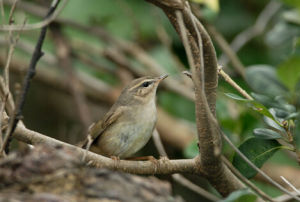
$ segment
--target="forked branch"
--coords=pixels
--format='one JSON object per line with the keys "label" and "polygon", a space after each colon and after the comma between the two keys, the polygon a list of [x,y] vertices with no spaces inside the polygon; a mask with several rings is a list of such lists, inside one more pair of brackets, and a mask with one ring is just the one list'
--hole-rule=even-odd
{"label": "forked branch", "polygon": [[216,55],[213,45],[209,36],[202,25],[192,13],[188,4],[186,1],[176,0],[165,0],[161,1],[155,0],[147,0],[161,8],[162,8],[165,13],[176,30],[181,37],[187,54],[189,63],[192,71],[192,77],[195,87],[195,92],[196,102],[195,100],[198,137],[199,141],[199,150],[201,154],[201,160],[199,163],[205,176],[214,187],[224,196],[236,190],[244,187],[242,183],[231,173],[221,160],[221,132],[215,117],[216,92],[218,75],[218,69]]}

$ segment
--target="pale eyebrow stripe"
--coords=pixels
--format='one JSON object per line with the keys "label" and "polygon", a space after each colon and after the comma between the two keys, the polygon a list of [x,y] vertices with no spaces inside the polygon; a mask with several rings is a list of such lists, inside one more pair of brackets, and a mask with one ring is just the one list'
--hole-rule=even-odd
{"label": "pale eyebrow stripe", "polygon": [[131,90],[139,86],[143,83],[149,81],[153,81],[153,79],[147,79],[149,80],[144,80],[140,82],[134,86],[129,89],[130,90]]}

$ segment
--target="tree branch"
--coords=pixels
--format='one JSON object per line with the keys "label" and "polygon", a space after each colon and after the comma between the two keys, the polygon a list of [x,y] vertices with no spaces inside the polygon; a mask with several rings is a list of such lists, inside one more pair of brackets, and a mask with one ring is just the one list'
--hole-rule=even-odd
{"label": "tree branch", "polygon": [[[35,29],[39,29],[49,25],[54,19],[58,16],[65,6],[67,4],[68,0],[63,0],[62,6],[55,12],[53,12],[45,18],[44,19],[43,21],[33,24],[29,24],[25,26],[21,25],[0,25],[0,31],[18,31],[22,30],[26,31]],[[51,7],[53,7],[53,5],[55,5],[61,0],[54,0]]]}
{"label": "tree branch", "polygon": [[[35,74],[36,65],[40,58],[42,57],[43,53],[41,50],[46,34],[47,28],[47,26],[46,26],[42,28],[41,32],[33,54],[30,63],[24,82],[22,88],[18,104],[17,103],[13,117],[11,117],[11,124],[10,122],[9,127],[7,130],[5,138],[2,145],[1,146],[0,152],[1,154],[4,150],[4,149],[8,151],[9,141],[11,136],[14,132],[16,128],[18,123],[22,118],[22,112],[25,102],[26,96],[28,92],[30,85],[30,83]],[[45,19],[46,19],[53,14],[58,5],[60,1],[61,0],[54,0],[46,15]]]}
{"label": "tree branch", "polygon": [[195,87],[195,92],[196,102],[195,100],[196,110],[197,125],[199,144],[199,148],[201,155],[201,159],[200,164],[205,176],[209,181],[224,197],[233,191],[244,187],[242,183],[231,173],[221,160],[221,133],[215,117],[216,92],[217,82],[217,63],[216,54],[210,38],[202,25],[191,12],[187,1],[176,0],[176,1],[165,0],[161,1],[155,0],[147,0],[161,8],[162,8],[172,24],[181,37],[188,57],[188,60],[192,70],[192,76]]}
{"label": "tree branch", "polygon": [[18,125],[14,134],[13,137],[20,141],[30,144],[34,145],[41,144],[45,144],[53,146],[61,146],[66,147],[71,149],[81,157],[85,156],[84,161],[90,165],[95,167],[102,168],[106,168],[114,170],[122,171],[135,174],[145,174],[149,175],[158,174],[189,173],[196,173],[201,175],[201,168],[197,167],[196,161],[199,161],[199,156],[193,159],[174,160],[160,159],[155,162],[147,161],[136,161],[118,160],[114,160],[85,150],[76,146],[65,143],[55,139],[36,132],[28,129],[22,124],[18,124]]}
{"label": "tree branch", "polygon": [[[182,185],[204,197],[212,201],[216,201],[220,200],[218,197],[212,194],[201,187],[195,184],[189,180],[184,177],[183,175],[179,174],[172,174],[172,178],[177,182]],[[168,156],[163,145],[159,134],[156,129],[155,129],[152,136],[155,146],[161,156],[169,157]]]}
{"label": "tree branch", "polygon": [[[259,35],[265,30],[267,25],[277,11],[280,9],[281,5],[282,4],[277,1],[273,0],[270,0],[266,7],[264,8],[257,18],[257,19],[254,25],[249,27],[237,35],[230,44],[232,51],[237,52],[248,42],[255,37]],[[229,61],[227,57],[223,54],[219,59],[220,64],[224,65],[225,66],[227,65]],[[226,53],[229,58],[229,56],[226,52],[225,55]]]}

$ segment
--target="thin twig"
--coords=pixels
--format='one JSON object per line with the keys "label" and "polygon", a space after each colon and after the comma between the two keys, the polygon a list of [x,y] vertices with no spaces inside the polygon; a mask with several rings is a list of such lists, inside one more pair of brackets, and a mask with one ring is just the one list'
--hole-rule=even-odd
{"label": "thin twig", "polygon": [[[271,0],[258,16],[256,20],[255,24],[250,27],[249,27],[240,33],[235,37],[230,45],[233,51],[237,52],[248,42],[255,37],[259,35],[266,29],[267,25],[275,14],[280,8],[281,7],[281,3],[279,1]],[[229,61],[225,54],[222,54],[219,60],[219,63],[225,66],[227,65]]]}
{"label": "thin twig", "polygon": [[11,92],[6,90],[4,79],[3,81],[3,77],[0,77],[0,93],[2,98],[7,96],[7,100],[5,108],[6,108],[8,114],[12,114],[14,113],[15,105]]}
{"label": "thin twig", "polygon": [[[178,11],[176,11],[176,15],[178,19],[178,21],[179,27],[181,31],[182,42],[185,48],[185,50],[187,57],[189,65],[192,68],[194,66],[194,61],[191,49],[190,50],[189,46],[190,48],[187,36],[185,32],[184,32],[186,29],[184,25],[182,14]],[[195,68],[195,67],[193,68],[194,70]]]}
{"label": "thin twig", "polygon": [[[259,195],[263,198],[270,201],[273,201],[269,196],[264,193],[247,179],[242,175],[241,175],[239,171],[238,172],[224,156],[223,159],[223,160],[229,169],[242,181],[251,188]],[[250,100],[253,100],[253,98],[239,86],[220,68],[219,69],[219,74],[223,76],[225,80],[229,83],[235,88],[245,97]],[[181,73],[183,73],[189,77],[192,78],[191,72],[185,71]]]}
{"label": "thin twig", "polygon": [[152,136],[154,143],[154,144],[160,155],[161,156],[163,156],[168,157],[168,156],[163,145],[159,134],[156,128],[155,128],[153,132]]}
{"label": "thin twig", "polygon": [[[17,35],[15,39],[14,38],[12,32],[13,31],[9,31],[9,37],[8,35],[9,41],[9,49],[7,58],[3,73],[4,74],[3,79],[4,77],[5,86],[5,90],[7,94],[10,90],[9,89],[9,69],[13,54],[16,46],[19,40],[20,36],[20,31]],[[27,19],[25,18],[23,25],[24,26],[25,26]],[[10,24],[12,21],[13,20],[10,20]],[[16,0],[15,2],[17,2]]]}
{"label": "thin twig", "polygon": [[285,178],[286,177],[280,176],[283,181],[287,184],[299,195],[300,195],[300,191]]}
{"label": "thin twig", "polygon": [[[59,17],[53,21],[75,28],[84,32],[88,32],[93,35],[100,38],[105,42],[109,42],[110,46],[116,46],[120,54],[122,52],[125,52],[121,54],[130,55],[135,58],[138,62],[148,68],[145,68],[146,72],[144,75],[154,74],[155,75],[161,75],[165,73],[161,70],[165,69],[145,51],[142,47],[135,43],[116,38],[101,27],[92,27],[84,25],[69,19],[64,19]],[[194,100],[194,95],[190,88],[185,86],[180,82],[174,79],[168,78],[163,85],[168,89],[185,97],[191,100]],[[20,2],[19,7],[32,14],[40,17],[42,13],[40,12],[45,9],[43,7],[37,6],[27,2]],[[135,70],[129,66],[129,69],[136,74]],[[177,86],[181,86],[183,88],[178,88]]]}
{"label": "thin twig", "polygon": [[[24,27],[21,25],[7,26],[9,25],[1,25],[0,27],[0,31],[16,31],[21,30],[26,31],[35,29],[39,29],[49,25],[61,12],[65,6],[67,4],[68,0],[63,0],[62,6],[58,9],[57,8],[56,12],[52,12],[50,16],[49,14],[43,21],[37,23],[31,24],[29,24]],[[56,1],[60,2],[59,1],[61,0],[57,0],[53,1],[52,5],[56,4]]]}
{"label": "thin twig", "polygon": [[[16,6],[16,5],[18,1],[19,0],[14,0],[14,1],[11,8],[9,15],[8,22],[9,25],[12,25],[14,20],[13,21],[13,16]],[[10,31],[12,31],[11,29]]]}
{"label": "thin twig", "polygon": [[[9,47],[6,64],[3,72],[6,91],[8,92],[9,90],[9,65],[12,58],[12,57],[16,43],[16,41],[14,41],[14,39],[12,31],[9,31],[8,36],[7,42],[8,40],[9,42]],[[11,26],[13,22],[13,14],[15,10],[16,6],[17,0],[15,0],[12,5],[10,10],[8,22],[8,25]]]}
{"label": "thin twig", "polygon": [[242,95],[246,98],[250,100],[253,100],[253,98],[243,89],[233,80],[231,78],[228,74],[225,73],[221,67],[218,68],[218,73],[223,77],[226,82],[227,82],[233,87]]}
{"label": "thin twig", "polygon": [[[22,111],[25,103],[25,99],[29,89],[31,80],[35,74],[36,65],[39,59],[42,57],[43,53],[41,49],[46,35],[47,27],[48,26],[46,26],[42,28],[35,50],[32,56],[28,70],[24,81],[20,95],[19,101],[15,109],[15,112],[11,120],[9,127],[6,132],[6,135],[2,145],[1,146],[0,152],[1,154],[4,150],[8,150],[9,142],[10,139],[16,128],[19,121],[21,120],[22,116]],[[47,18],[52,15],[55,10],[59,4],[60,0],[54,0],[45,18]]]}
{"label": "thin twig", "polygon": [[[10,96],[9,83],[9,69],[12,58],[15,48],[20,36],[20,31],[17,35],[15,39],[14,39],[12,30],[11,32],[10,30],[8,34],[9,47],[8,54],[6,62],[3,73],[3,77],[4,79],[2,84],[1,82],[1,86],[3,84],[3,103],[4,104],[3,108],[1,107],[0,115],[2,120],[3,113],[6,105],[6,102],[9,96]],[[13,15],[16,7],[17,0],[15,0],[12,5],[10,10],[8,22],[8,25],[11,26],[14,21],[13,19]],[[0,148],[4,145],[7,144],[6,139],[7,136],[7,141],[9,141],[7,133],[3,141],[1,141]],[[1,134],[1,138],[3,137],[2,134],[2,122],[0,125]],[[2,150],[0,150],[0,155],[5,155],[5,152]],[[23,24],[23,28],[24,27],[26,22],[26,17]],[[9,114],[9,116],[12,116],[14,114]],[[11,111],[7,110],[12,113],[12,109]]]}
{"label": "thin twig", "polygon": [[239,172],[226,158],[227,157],[221,156],[223,157],[222,159],[223,161],[231,171],[232,172],[244,183],[248,186],[262,198],[267,201],[275,202],[274,201],[270,196],[269,196],[262,191],[250,181]]}
{"label": "thin twig", "polygon": [[3,4],[3,0],[0,0],[0,7],[2,20],[2,24],[5,24],[5,12]]}
{"label": "thin twig", "polygon": [[[245,78],[245,68],[241,61],[239,59],[235,52],[232,50],[229,44],[220,32],[218,32],[216,28],[211,24],[208,23],[203,20],[205,24],[206,29],[216,42],[222,50],[228,57],[230,60],[232,65],[239,74],[244,78]],[[195,13],[198,19],[203,19],[200,13],[199,14],[199,9],[196,10],[195,7],[193,7],[196,12]]]}
{"label": "thin twig", "polygon": [[[175,181],[187,188],[210,200],[211,201],[217,201],[221,199],[214,195],[190,181],[180,174],[173,174],[172,177]],[[161,156],[163,156],[168,157],[163,145],[159,134],[156,128],[153,132],[153,135],[152,135],[155,146]]]}
{"label": "thin twig", "polygon": [[[279,196],[273,199],[278,202],[285,202],[290,201],[294,198],[289,195],[285,194],[284,194]],[[293,195],[297,195],[300,196],[300,194],[297,194],[297,193],[299,190],[297,192],[293,191],[292,193]]]}
{"label": "thin twig", "polygon": [[235,151],[249,166],[259,173],[265,178],[273,185],[283,192],[289,195],[295,199],[299,201],[300,201],[300,198],[294,195],[289,191],[283,187],[271,178],[263,171],[260,169],[255,165],[239,150],[231,141],[223,132],[222,135],[222,136],[225,140]]}
{"label": "thin twig", "polygon": [[[8,95],[6,96],[5,96],[1,99],[0,110],[0,145],[4,144],[3,143],[3,135],[2,131],[3,119],[3,114],[5,109],[5,105],[7,100]],[[3,153],[0,153],[0,157],[2,154]]]}

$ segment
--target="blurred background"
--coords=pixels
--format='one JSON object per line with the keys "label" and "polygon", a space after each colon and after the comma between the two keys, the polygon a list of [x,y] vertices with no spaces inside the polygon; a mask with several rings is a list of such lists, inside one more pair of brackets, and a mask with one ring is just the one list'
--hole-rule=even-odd
{"label": "blurred background", "polygon": [[[83,139],[90,124],[100,119],[115,101],[123,87],[134,78],[146,75],[160,75],[167,73],[171,76],[163,82],[158,91],[157,97],[158,109],[158,120],[157,127],[170,158],[192,158],[198,154],[196,138],[195,113],[192,82],[180,72],[189,69],[184,48],[177,34],[162,11],[146,1],[134,0],[91,0],[87,1],[73,0],[61,2],[56,20],[50,25],[43,48],[45,53],[37,67],[37,72],[29,92],[24,110],[24,123],[29,128],[60,140],[74,144]],[[297,121],[300,102],[300,0],[294,0],[193,0],[192,4],[195,13],[205,25],[214,42],[220,65],[235,81],[249,93],[254,92],[258,100],[268,108],[280,105],[281,112],[288,116],[294,113],[293,120],[296,124],[295,134],[300,136],[300,127]],[[219,80],[217,106],[217,117],[222,129],[237,146],[254,136],[253,130],[257,128],[267,128],[266,124],[260,114],[248,107],[246,103],[232,99],[224,93],[239,93],[220,77]],[[1,70],[5,66],[10,39],[18,39],[10,66],[11,78],[11,92],[17,96],[39,34],[39,29],[28,31],[16,31],[9,36],[8,32],[0,31],[0,64]],[[264,164],[263,169],[272,177],[285,185],[278,176],[283,175],[297,187],[300,188],[300,180],[296,180],[300,174],[300,169],[294,154],[280,149]],[[20,1],[16,5],[12,23],[17,24],[33,24],[41,21],[51,1]],[[179,194],[188,201],[199,201],[197,194],[173,182],[173,194]],[[258,175],[250,180],[273,197],[278,196],[281,192],[269,185]],[[0,24],[8,24],[9,14],[14,1],[4,0]],[[159,158],[152,139],[138,155],[152,155]],[[228,57],[221,42],[220,37],[231,43],[234,56]],[[199,177],[191,179],[208,190],[214,192],[207,182]],[[224,153],[229,159],[233,158],[234,152],[225,142],[223,146]],[[172,181],[169,176],[158,176],[164,179]],[[18,149],[18,143],[14,141],[14,147]]]}

